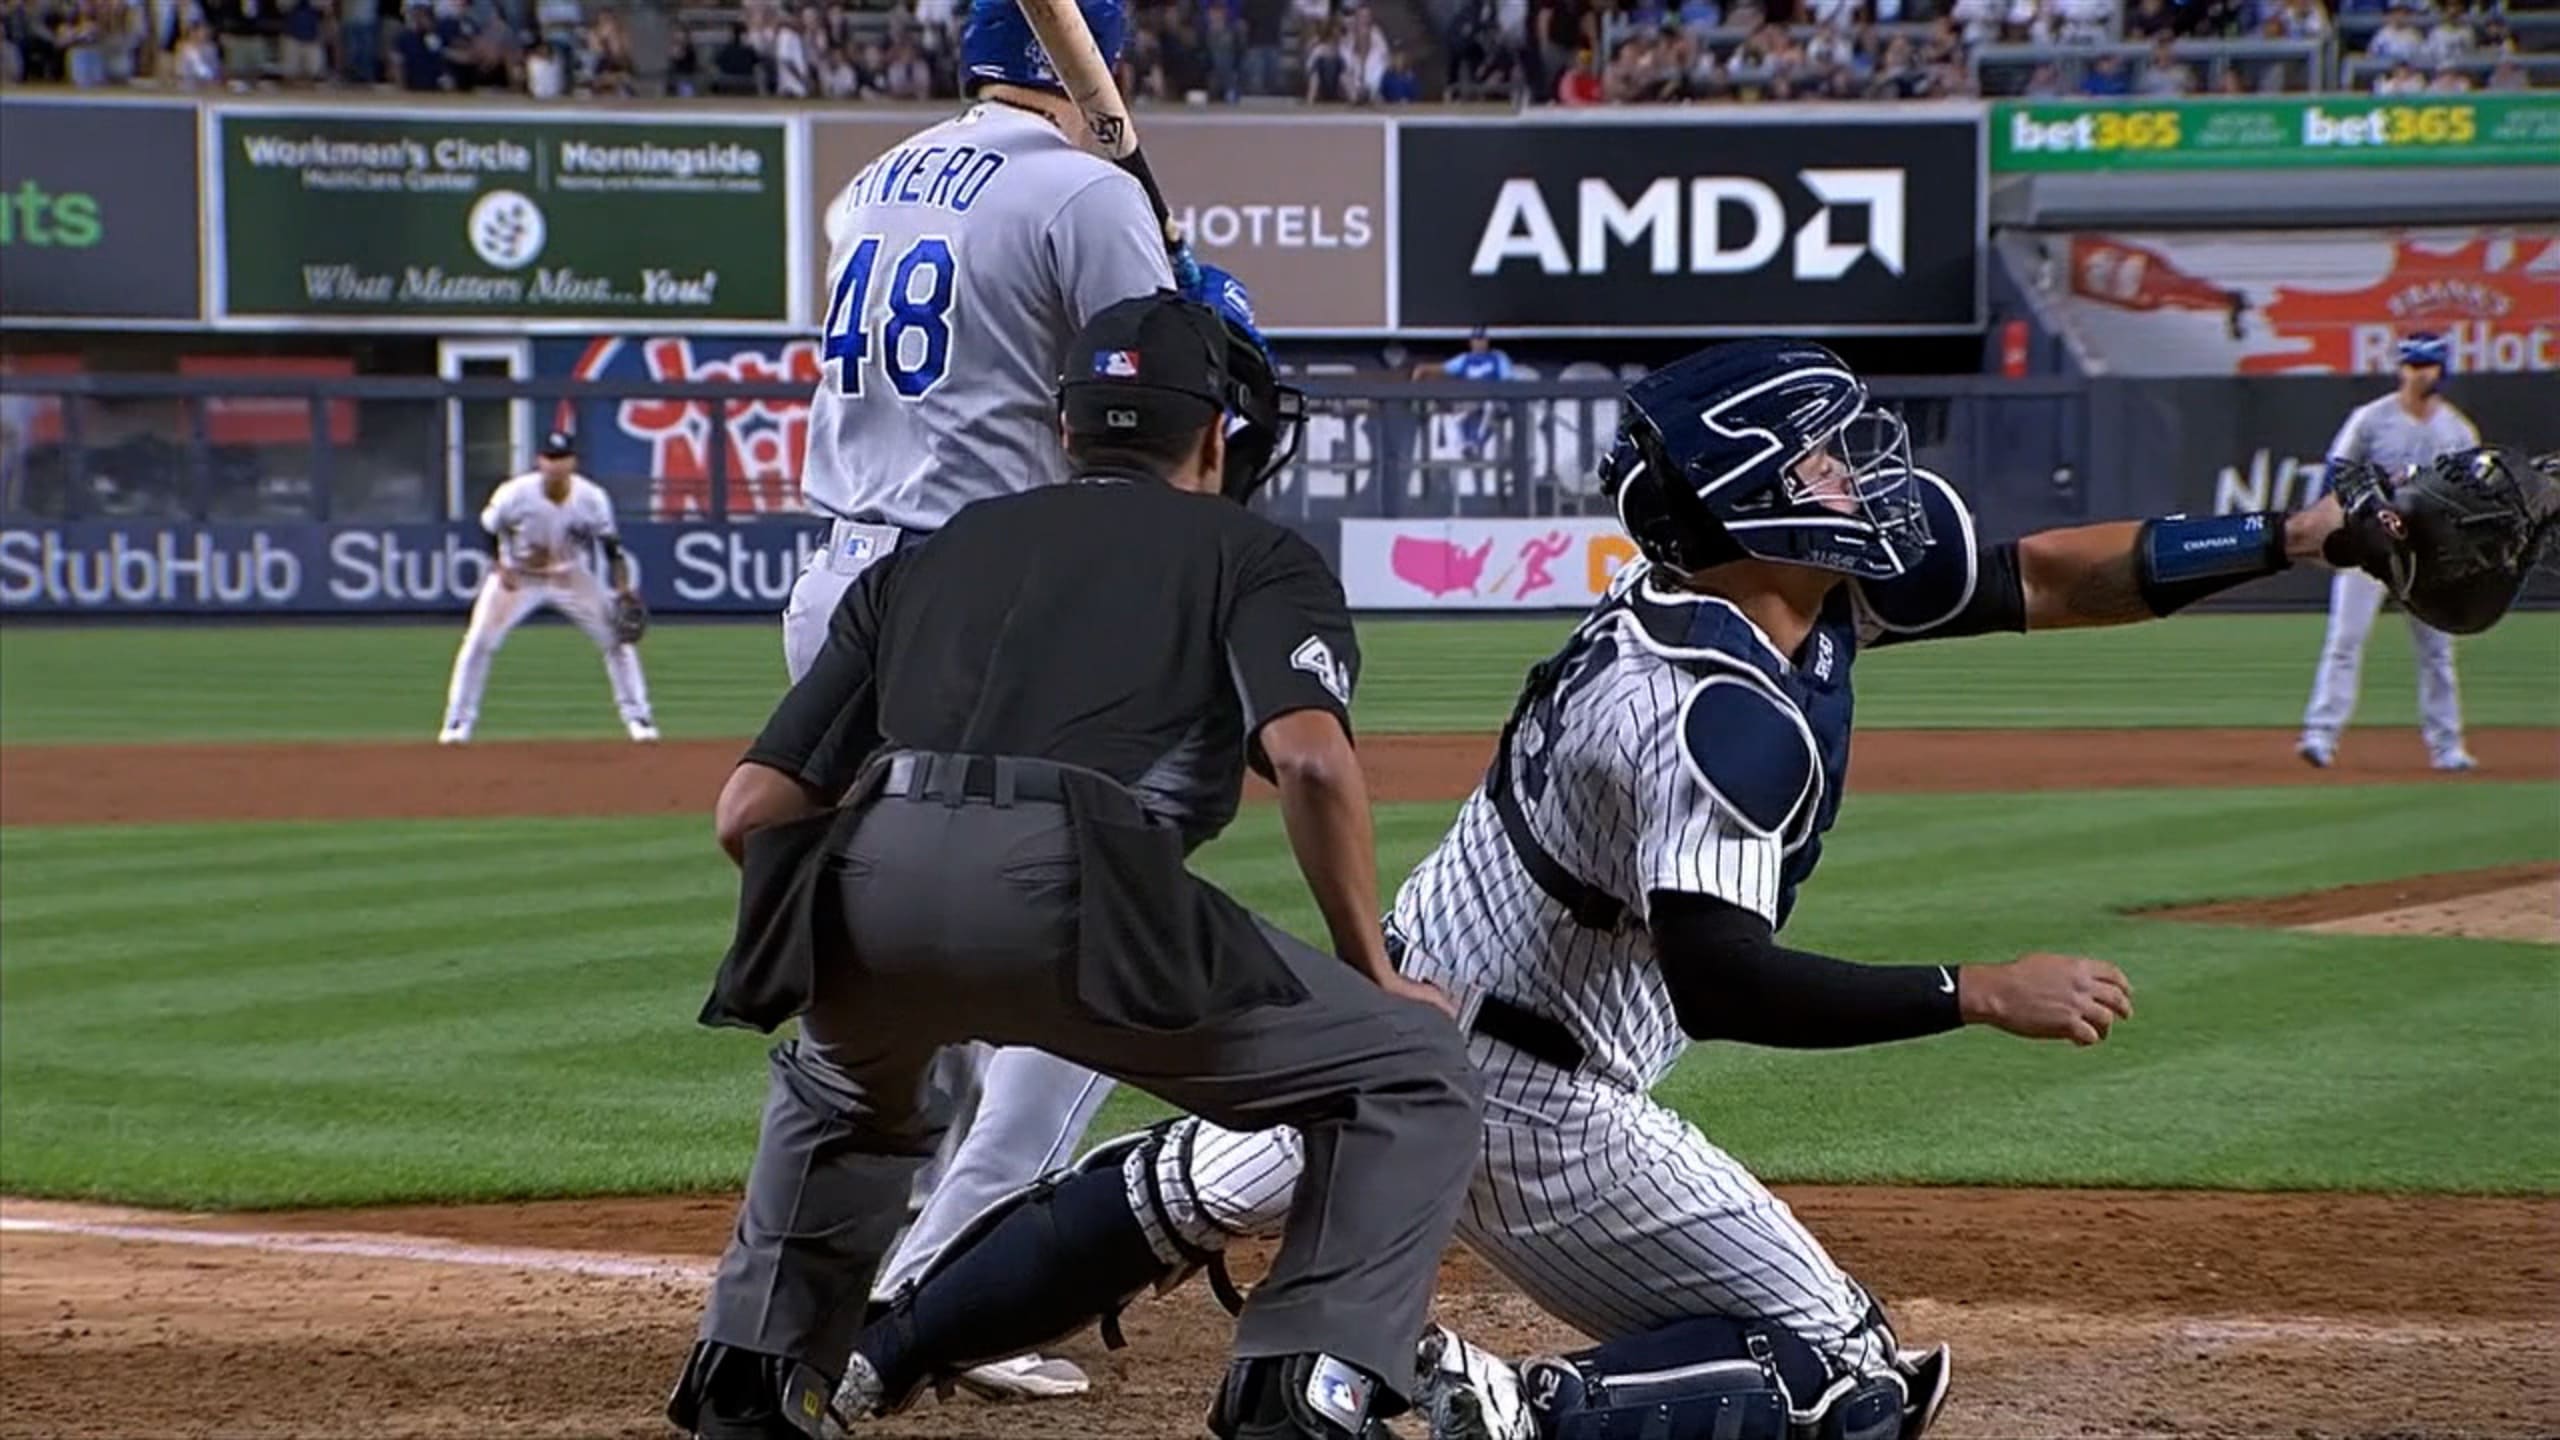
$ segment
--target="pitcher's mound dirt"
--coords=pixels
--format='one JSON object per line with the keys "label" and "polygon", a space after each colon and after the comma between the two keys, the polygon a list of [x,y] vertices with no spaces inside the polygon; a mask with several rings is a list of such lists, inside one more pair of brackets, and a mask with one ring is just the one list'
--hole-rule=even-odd
{"label": "pitcher's mound dirt", "polygon": [[2152,917],[2202,923],[2300,929],[2317,933],[2395,935],[2516,940],[2560,944],[2560,861],[2543,861],[2464,871],[2421,875],[2284,896],[2211,902],[2142,912]]}
{"label": "pitcher's mound dirt", "polygon": [[[2560,1200],[1815,1187],[1785,1190],[1790,1205],[1889,1306],[1908,1341],[1953,1344],[1956,1382],[1942,1438],[2548,1436],[2560,1400]],[[657,1414],[692,1333],[709,1258],[726,1234],[732,1201],[711,1198],[256,1216],[103,1218],[273,1243],[307,1243],[311,1232],[390,1231],[520,1249],[516,1268],[369,1255],[284,1253],[13,1230],[0,1235],[0,1437],[673,1436]],[[1195,1438],[1233,1328],[1201,1284],[1128,1312],[1129,1350],[1106,1351],[1088,1335],[1059,1348],[1094,1375],[1094,1393],[1072,1401],[998,1408],[958,1398],[864,1432],[902,1440],[1182,1440]],[[1460,1250],[1444,1270],[1439,1317],[1512,1356],[1579,1343]],[[681,1259],[602,1276],[533,1268],[559,1249]],[[11,1202],[5,1219],[102,1217],[95,1209]],[[1260,1274],[1262,1256],[1247,1254],[1239,1278]]]}
{"label": "pitcher's mound dirt", "polygon": [[[0,748],[0,825],[707,813],[744,741],[717,740],[635,745],[625,742],[485,742],[465,747],[361,743]],[[2459,775],[2433,773],[2413,732],[2360,729],[2338,767],[2316,771],[2293,758],[2291,731],[2215,729],[2161,730],[1873,731],[1857,737],[1849,782],[1854,793],[1941,793],[2418,782],[2456,785],[2560,778],[2560,729],[2475,730],[2469,742],[2485,768]],[[1362,742],[1374,797],[1381,801],[1454,801],[1467,795],[1482,775],[1493,742],[1486,735],[1379,735]]]}

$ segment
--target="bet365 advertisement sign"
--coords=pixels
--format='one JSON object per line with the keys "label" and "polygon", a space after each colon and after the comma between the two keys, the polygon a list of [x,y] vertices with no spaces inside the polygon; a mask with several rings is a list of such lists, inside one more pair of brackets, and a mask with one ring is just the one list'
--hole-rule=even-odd
{"label": "bet365 advertisement sign", "polygon": [[711,322],[781,323],[789,319],[787,127],[781,122],[626,123],[610,119],[389,117],[223,108],[214,117],[223,188],[217,318],[433,322],[484,321],[510,326],[641,320],[666,325]]}
{"label": "bet365 advertisement sign", "polygon": [[15,325],[43,321],[166,320],[192,324],[200,319],[197,116],[191,104],[44,101],[12,98],[0,102],[0,316]]}
{"label": "bet365 advertisement sign", "polygon": [[2529,92],[2518,94],[2457,94],[2398,97],[2335,95],[2231,100],[2001,102],[1992,115],[1992,168],[1996,171],[2094,171],[2409,165],[2560,165],[2560,94]]}

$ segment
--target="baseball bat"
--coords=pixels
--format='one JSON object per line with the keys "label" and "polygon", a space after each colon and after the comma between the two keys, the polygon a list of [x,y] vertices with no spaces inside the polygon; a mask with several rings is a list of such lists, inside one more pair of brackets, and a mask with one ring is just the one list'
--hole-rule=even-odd
{"label": "baseball bat", "polygon": [[1017,0],[1047,54],[1062,87],[1084,117],[1096,150],[1137,177],[1159,222],[1170,252],[1182,239],[1171,217],[1169,207],[1140,147],[1133,118],[1075,0]]}

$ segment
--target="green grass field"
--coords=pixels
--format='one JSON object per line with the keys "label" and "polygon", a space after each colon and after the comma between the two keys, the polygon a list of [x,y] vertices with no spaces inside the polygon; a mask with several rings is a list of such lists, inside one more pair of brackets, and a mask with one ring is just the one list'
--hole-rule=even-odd
{"label": "green grass field", "polygon": [[[691,1024],[726,933],[735,882],[692,817],[605,820],[0,829],[0,1191],[173,1205],[266,1206],[701,1189],[735,1184],[747,1163],[766,1039]],[[1789,937],[1806,946],[1875,959],[1971,960],[2048,947],[2108,956],[2135,977],[2138,1019],[2091,1052],[1978,1033],[1824,1056],[1703,1046],[1666,1083],[1664,1097],[1773,1179],[2560,1192],[2560,951],[2521,943],[2335,937],[2174,924],[2121,913],[2147,903],[2288,892],[2408,873],[2560,857],[2560,784],[1853,797]],[[438,627],[46,630],[0,629],[0,742],[428,738],[457,630]],[[1879,654],[1860,669],[1864,725],[2293,724],[2319,633],[2316,618],[2207,617],[2101,635],[1986,639]],[[1368,624],[1363,724],[1374,730],[1482,730],[1497,721],[1519,672],[1559,624]],[[781,679],[769,628],[669,625],[650,641],[651,676],[671,735],[748,732]],[[602,677],[582,639],[549,625],[521,635],[500,658],[483,736],[612,733]],[[2560,617],[2535,615],[2464,645],[2465,701],[2476,724],[2560,724]],[[1253,808],[1202,859],[1206,872],[1302,934],[1319,930],[1269,808]],[[2364,722],[2412,719],[2405,630],[2386,623],[2368,657]],[[1439,836],[1447,805],[1382,809],[1382,869],[1389,885]],[[1116,1102],[1106,1127],[1152,1112],[1135,1097]]]}
{"label": "green grass field", "polygon": [[[460,626],[421,625],[5,629],[0,638],[0,744],[433,738]],[[2297,724],[2322,634],[2318,615],[2214,615],[2115,630],[1990,637],[1881,651],[1861,662],[1861,724],[1868,727],[2281,726]],[[1357,717],[1365,732],[1483,730],[1499,725],[1525,669],[1560,640],[1563,619],[1371,622],[1360,626],[1366,661]],[[659,723],[670,737],[752,735],[784,685],[778,640],[769,624],[662,624],[643,647]],[[520,629],[497,659],[479,733],[483,739],[614,735],[613,709],[592,647],[566,625],[544,621]],[[2560,724],[2560,614],[2526,614],[2460,644],[2466,712],[2475,725]],[[2362,724],[2414,724],[2414,690],[2406,627],[2386,616],[2367,651]]]}

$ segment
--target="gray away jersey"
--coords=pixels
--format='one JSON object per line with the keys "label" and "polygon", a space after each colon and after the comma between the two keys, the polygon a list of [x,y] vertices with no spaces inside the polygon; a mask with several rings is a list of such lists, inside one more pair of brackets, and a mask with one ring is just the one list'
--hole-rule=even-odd
{"label": "gray away jersey", "polygon": [[1013,107],[987,102],[913,136],[866,166],[830,204],[823,375],[812,404],[801,490],[810,509],[837,516],[932,531],[967,502],[1057,482],[1067,477],[1053,397],[1065,345],[1092,314],[1116,302],[1173,284],[1163,240],[1142,187],[1129,173],[1075,146],[1049,121]]}
{"label": "gray away jersey", "polygon": [[2410,416],[2394,394],[2382,397],[2352,410],[2329,448],[2330,457],[2365,460],[2395,472],[2425,464],[2442,454],[2479,445],[2477,429],[2456,407],[2440,398],[2429,418],[2423,421]]}

